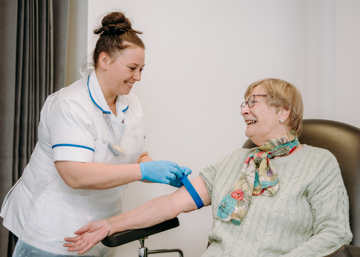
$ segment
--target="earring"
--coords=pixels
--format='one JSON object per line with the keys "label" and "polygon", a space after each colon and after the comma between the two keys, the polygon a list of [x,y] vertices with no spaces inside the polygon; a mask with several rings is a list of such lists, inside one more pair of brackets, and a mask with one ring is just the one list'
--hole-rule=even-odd
{"label": "earring", "polygon": [[282,118],[281,120],[280,118],[279,123],[282,124],[283,122]]}

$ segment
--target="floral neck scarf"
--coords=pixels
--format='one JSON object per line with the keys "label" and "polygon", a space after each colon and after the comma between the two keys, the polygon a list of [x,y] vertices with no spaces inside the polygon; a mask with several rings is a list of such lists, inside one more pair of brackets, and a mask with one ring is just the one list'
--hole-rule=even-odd
{"label": "floral neck scarf", "polygon": [[246,159],[241,172],[240,179],[235,183],[230,192],[222,200],[219,205],[216,217],[221,220],[230,221],[236,225],[240,225],[244,218],[250,206],[252,200],[252,196],[274,196],[279,189],[279,182],[276,170],[269,160],[277,156],[285,156],[291,154],[299,145],[298,137],[292,130],[279,138],[271,140],[261,146],[257,147],[255,151]]}

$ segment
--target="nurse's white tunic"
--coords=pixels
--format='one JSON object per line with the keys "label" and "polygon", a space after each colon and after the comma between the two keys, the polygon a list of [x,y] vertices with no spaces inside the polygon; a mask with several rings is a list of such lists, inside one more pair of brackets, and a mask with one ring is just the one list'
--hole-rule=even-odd
{"label": "nurse's white tunic", "polygon": [[[89,75],[51,95],[47,99],[41,112],[38,134],[39,138],[30,160],[23,173],[22,177],[5,198],[0,215],[4,218],[4,226],[11,231],[23,241],[37,248],[54,253],[71,255],[63,245],[65,237],[73,236],[75,231],[92,220],[105,219],[120,213],[122,208],[121,197],[127,185],[105,190],[76,190],[66,185],[55,168],[54,161],[73,161],[117,164],[136,163],[144,150],[143,112],[140,103],[135,95],[118,96],[116,105],[117,109],[117,116],[112,114],[106,102],[95,73],[94,71]],[[117,142],[126,151],[118,156],[113,154],[107,145],[114,143],[113,137],[102,113],[111,113],[110,118]],[[111,253],[111,248],[105,247],[100,243],[85,255],[106,256]]]}

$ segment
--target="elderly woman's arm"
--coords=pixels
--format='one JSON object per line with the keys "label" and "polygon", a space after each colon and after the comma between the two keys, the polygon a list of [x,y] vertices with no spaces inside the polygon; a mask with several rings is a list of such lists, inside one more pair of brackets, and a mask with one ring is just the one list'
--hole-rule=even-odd
{"label": "elderly woman's arm", "polygon": [[[159,197],[151,200],[130,211],[111,218],[109,219],[111,226],[111,230],[109,235],[131,229],[135,229],[147,227],[157,224],[175,217],[184,212],[189,212],[197,209],[197,206],[185,187],[181,187],[172,194]],[[69,247],[67,251],[78,251],[78,255],[84,253],[107,236],[109,230],[108,221],[104,220],[100,220],[89,223],[75,232],[78,236],[64,239],[69,243],[64,244],[65,247]],[[204,182],[199,176],[191,182],[201,198],[205,206],[211,205],[210,198]]]}
{"label": "elderly woman's arm", "polygon": [[352,234],[349,225],[349,202],[346,190],[342,180],[341,173],[336,161],[334,159],[334,164],[327,170],[322,170],[316,177],[309,186],[307,191],[308,195],[308,199],[311,205],[313,214],[314,222],[313,228],[314,230],[314,235],[310,237],[307,241],[301,244],[289,253],[283,256],[289,257],[312,256],[324,256],[333,253],[344,244],[349,244],[352,238]]}

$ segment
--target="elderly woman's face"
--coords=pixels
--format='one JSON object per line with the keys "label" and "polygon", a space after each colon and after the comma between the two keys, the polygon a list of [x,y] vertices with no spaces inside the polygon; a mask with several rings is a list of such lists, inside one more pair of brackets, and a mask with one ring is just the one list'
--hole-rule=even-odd
{"label": "elderly woman's face", "polygon": [[[255,99],[255,103],[250,109],[248,104],[241,110],[241,114],[244,118],[247,125],[247,128],[245,134],[257,145],[261,145],[272,139],[278,138],[287,132],[287,128],[278,121],[283,118],[283,114],[280,110],[277,114],[275,108],[268,105],[265,97],[261,96],[257,96]],[[265,89],[260,85],[255,87],[249,96],[245,100],[247,101],[251,95],[257,94],[266,95],[267,93]]]}

